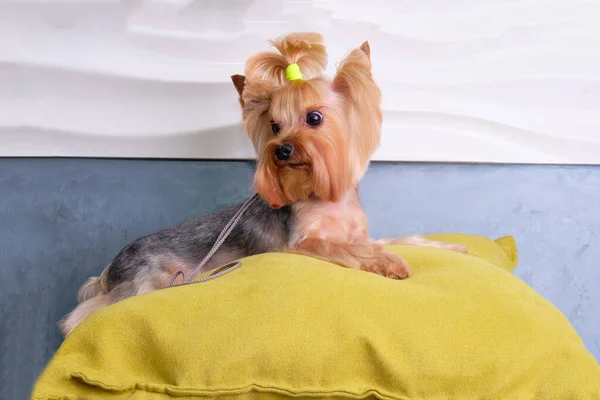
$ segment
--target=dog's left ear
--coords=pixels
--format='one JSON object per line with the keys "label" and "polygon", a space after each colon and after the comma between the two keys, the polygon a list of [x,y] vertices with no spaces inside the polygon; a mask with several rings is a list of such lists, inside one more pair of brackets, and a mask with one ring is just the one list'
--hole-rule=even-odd
{"label": "dog's left ear", "polygon": [[354,96],[350,92],[359,92],[370,86],[374,85],[371,74],[370,48],[369,43],[365,41],[360,47],[353,50],[340,62],[332,82],[332,89],[341,94],[350,98]]}
{"label": "dog's left ear", "polygon": [[232,81],[239,95],[241,96],[243,92],[245,85],[245,81],[246,79],[244,75],[237,75],[237,74],[231,76]]}
{"label": "dog's left ear", "polygon": [[366,54],[370,61],[370,46],[368,42],[369,41],[365,41],[365,43],[364,41],[360,47],[361,50]]}

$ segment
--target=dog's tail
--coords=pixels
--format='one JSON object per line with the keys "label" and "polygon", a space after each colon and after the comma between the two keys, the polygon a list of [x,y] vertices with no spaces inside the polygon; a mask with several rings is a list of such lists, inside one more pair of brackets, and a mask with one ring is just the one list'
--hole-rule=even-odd
{"label": "dog's tail", "polygon": [[86,318],[93,313],[98,310],[111,304],[112,303],[111,294],[99,294],[94,297],[89,298],[81,303],[70,313],[58,322],[58,326],[65,337]]}
{"label": "dog's tail", "polygon": [[77,299],[79,303],[81,303],[87,300],[102,294],[107,294],[109,291],[107,280],[108,272],[111,265],[109,263],[98,277],[90,277],[81,287],[78,292]]}
{"label": "dog's tail", "polygon": [[258,53],[249,58],[246,63],[245,74],[248,79],[252,80],[257,79],[274,81],[281,85],[287,83],[286,74],[286,69],[291,64],[297,64],[305,80],[322,74],[327,64],[327,54],[322,35],[311,32],[299,32],[290,34],[277,38],[269,43],[278,50],[277,52],[267,51]]}
{"label": "dog's tail", "polygon": [[90,277],[82,286],[78,292],[77,300],[80,304],[69,314],[60,320],[58,325],[64,336],[69,334],[80,322],[92,313],[97,310],[111,304],[111,297],[107,279],[109,269],[111,265],[109,263],[98,277]]}

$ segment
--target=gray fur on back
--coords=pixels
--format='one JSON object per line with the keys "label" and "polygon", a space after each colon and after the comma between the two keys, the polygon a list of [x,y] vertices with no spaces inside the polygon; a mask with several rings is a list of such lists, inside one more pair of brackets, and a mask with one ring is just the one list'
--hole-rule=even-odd
{"label": "gray fur on back", "polygon": [[[209,251],[223,229],[243,203],[240,203],[219,212],[184,222],[174,227],[141,237],[124,247],[112,261],[107,276],[107,282],[110,288],[122,283],[133,280],[141,274],[150,274],[161,268],[163,260],[174,260],[192,268],[199,264]],[[211,259],[223,264],[245,256],[283,249],[287,243],[292,219],[291,208],[272,209],[261,198],[251,204],[225,241]],[[202,269],[206,270],[218,266],[210,262]]]}

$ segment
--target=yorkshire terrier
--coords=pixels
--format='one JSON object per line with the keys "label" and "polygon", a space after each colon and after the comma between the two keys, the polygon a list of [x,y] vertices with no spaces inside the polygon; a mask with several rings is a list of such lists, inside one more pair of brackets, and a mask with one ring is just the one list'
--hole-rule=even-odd
{"label": "yorkshire terrier", "polygon": [[[333,79],[327,79],[323,74],[327,61],[326,49],[321,35],[314,33],[293,33],[271,42],[277,51],[260,52],[246,61],[245,75],[231,76],[239,96],[244,127],[258,155],[254,185],[261,199],[251,204],[231,233],[202,269],[207,271],[237,259],[265,252],[284,251],[303,254],[333,262],[344,267],[372,272],[389,278],[402,279],[412,275],[408,263],[399,255],[384,249],[383,244],[397,244],[438,247],[467,253],[465,246],[431,241],[419,236],[374,241],[368,234],[368,218],[360,205],[358,185],[380,143],[382,118],[380,107],[381,93],[371,74],[370,48],[367,42],[350,52],[341,62]],[[124,247],[98,277],[89,278],[78,292],[79,305],[58,324],[66,336],[85,318],[94,311],[128,297],[168,287],[172,277],[179,271],[191,272],[210,250],[222,229],[243,205],[239,204],[216,214],[185,222],[177,226],[138,239]]]}

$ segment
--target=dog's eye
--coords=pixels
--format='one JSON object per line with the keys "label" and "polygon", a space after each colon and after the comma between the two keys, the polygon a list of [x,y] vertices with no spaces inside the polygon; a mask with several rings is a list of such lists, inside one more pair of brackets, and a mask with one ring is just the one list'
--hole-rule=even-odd
{"label": "dog's eye", "polygon": [[313,111],[309,113],[308,113],[306,118],[306,122],[309,126],[313,127],[317,127],[321,125],[323,121],[323,115],[318,111]]}
{"label": "dog's eye", "polygon": [[274,134],[275,134],[279,133],[280,129],[279,125],[277,124],[273,121],[270,122],[271,128],[272,130]]}

